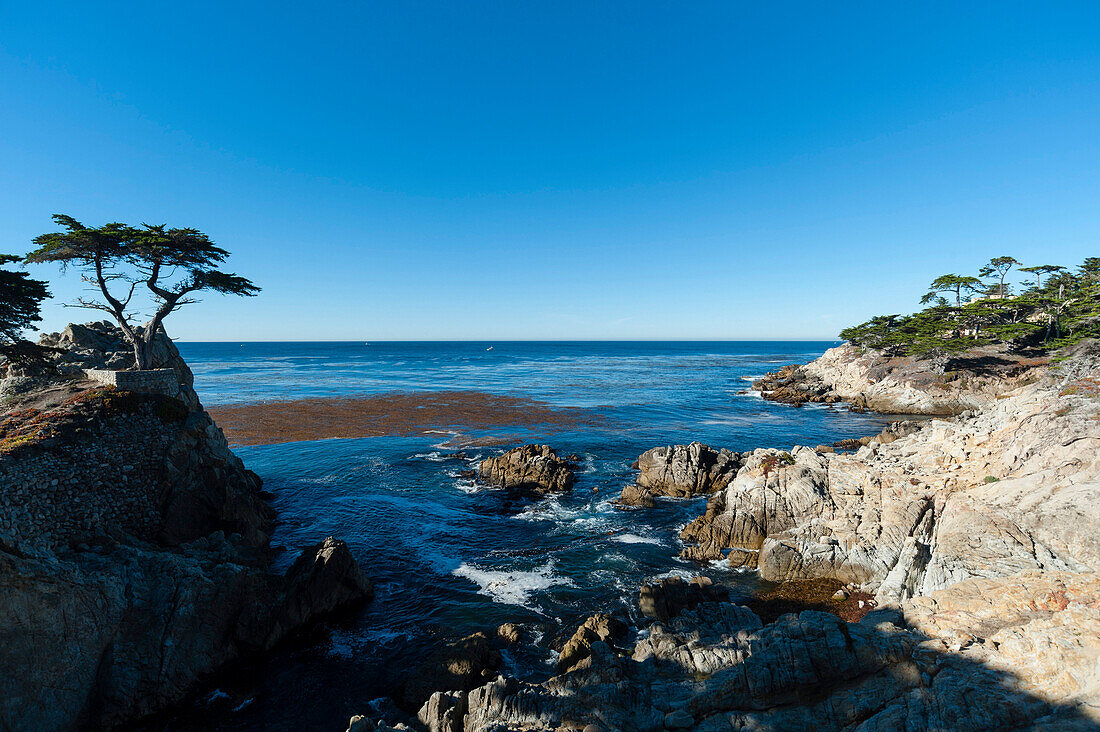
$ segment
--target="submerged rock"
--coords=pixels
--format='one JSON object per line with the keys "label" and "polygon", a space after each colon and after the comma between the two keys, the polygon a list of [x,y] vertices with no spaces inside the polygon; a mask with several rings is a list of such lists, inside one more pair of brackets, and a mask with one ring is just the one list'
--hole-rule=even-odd
{"label": "submerged rock", "polygon": [[480,464],[478,472],[479,480],[488,485],[500,487],[514,492],[537,496],[567,492],[572,489],[575,481],[574,471],[570,463],[558,457],[549,445],[525,445],[513,449],[501,455],[483,460]]}

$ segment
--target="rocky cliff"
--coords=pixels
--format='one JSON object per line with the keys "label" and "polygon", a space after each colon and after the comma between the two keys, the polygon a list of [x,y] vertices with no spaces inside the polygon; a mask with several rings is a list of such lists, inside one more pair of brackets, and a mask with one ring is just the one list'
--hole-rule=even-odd
{"label": "rocky cliff", "polygon": [[950,415],[990,407],[1000,395],[1035,377],[1033,371],[1045,364],[1046,358],[1028,358],[993,346],[965,354],[921,360],[911,357],[895,357],[845,344],[828,350],[823,356],[808,364],[787,366],[754,382],[754,387],[768,399],[792,404],[848,402],[853,408],[892,414]]}
{"label": "rocky cliff", "polygon": [[[528,683],[503,675],[477,689],[436,693],[421,710],[419,722],[432,731],[538,730],[989,729],[1093,730],[1100,728],[1100,456],[1100,348],[1086,343],[1052,366],[1017,363],[998,372],[942,379],[919,368],[842,347],[784,377],[818,392],[818,401],[850,400],[869,408],[956,415],[891,432],[889,443],[870,440],[851,455],[798,446],[788,451],[767,448],[740,457],[733,476],[724,476],[703,515],[683,530],[684,557],[756,569],[766,581],[832,583],[837,601],[859,606],[847,619],[787,601],[778,617],[724,600],[711,590],[669,599],[661,593],[689,587],[678,583],[647,588],[639,597],[644,607],[665,607],[651,622],[607,638],[580,628],[585,651],[546,683]],[[677,461],[680,482],[692,485],[709,477],[709,464]],[[373,728],[361,718],[356,729]]]}
{"label": "rocky cliff", "polygon": [[92,368],[124,365],[124,347],[111,327],[92,323],[44,338],[44,343],[57,348],[54,367],[26,372],[8,366],[1,388],[5,410],[0,418],[0,669],[0,719],[5,729],[111,728],[152,713],[183,699],[202,678],[243,655],[265,651],[311,620],[368,598],[371,589],[343,542],[330,538],[306,549],[284,576],[270,572],[268,545],[275,515],[262,496],[260,479],[245,468],[193,394],[190,372],[167,337],[158,340],[161,366],[178,370],[181,391],[174,396],[123,392],[81,379],[80,364]]}

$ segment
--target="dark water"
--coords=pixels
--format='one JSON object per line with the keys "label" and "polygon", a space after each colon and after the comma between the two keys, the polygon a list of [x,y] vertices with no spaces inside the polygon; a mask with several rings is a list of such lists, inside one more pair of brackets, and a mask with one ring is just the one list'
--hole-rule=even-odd
{"label": "dark water", "polygon": [[[511,670],[531,679],[549,675],[554,658],[544,645],[596,610],[633,613],[640,582],[658,576],[699,574],[700,566],[676,559],[679,528],[703,511],[704,501],[666,501],[651,511],[620,511],[610,504],[635,474],[629,467],[641,452],[658,445],[699,441],[735,450],[826,443],[876,432],[885,419],[812,404],[797,410],[743,393],[752,378],[787,363],[809,361],[834,342],[504,343],[181,343],[179,348],[196,373],[196,387],[205,405],[310,397],[412,391],[469,390],[531,398],[562,406],[590,408],[604,419],[578,427],[527,425],[562,453],[581,456],[581,472],[572,495],[521,505],[507,505],[501,492],[477,489],[463,473],[502,448],[454,448],[452,433],[306,442],[236,449],[247,465],[263,477],[281,517],[274,544],[287,546],[286,562],[301,548],[331,534],[344,538],[376,585],[377,599],[356,618],[280,655],[274,662],[218,680],[219,692],[168,725],[176,729],[205,726],[233,729],[342,729],[351,713],[369,711],[368,701],[390,694],[407,669],[437,643],[510,621],[522,623],[532,641],[506,655]],[[753,576],[711,562],[702,571],[745,592],[752,591]],[[459,427],[461,439],[492,436]]]}

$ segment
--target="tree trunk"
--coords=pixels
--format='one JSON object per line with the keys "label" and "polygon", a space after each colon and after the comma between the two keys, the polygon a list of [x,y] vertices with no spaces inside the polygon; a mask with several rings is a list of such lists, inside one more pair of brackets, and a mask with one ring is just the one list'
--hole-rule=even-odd
{"label": "tree trunk", "polygon": [[140,338],[133,338],[133,347],[135,366],[135,370],[142,370],[148,368],[148,360],[142,339]]}

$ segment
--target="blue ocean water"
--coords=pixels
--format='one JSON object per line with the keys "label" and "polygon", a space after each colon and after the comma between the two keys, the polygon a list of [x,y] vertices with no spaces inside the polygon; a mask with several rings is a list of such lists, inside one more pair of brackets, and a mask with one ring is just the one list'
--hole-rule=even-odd
{"label": "blue ocean water", "polygon": [[194,371],[199,398],[208,406],[314,397],[464,390],[523,397],[559,406],[587,408],[600,418],[576,426],[527,424],[527,436],[551,443],[561,455],[577,454],[581,467],[573,493],[536,502],[511,504],[500,491],[477,487],[468,476],[479,460],[506,447],[453,448],[455,433],[468,440],[495,435],[459,425],[415,435],[326,440],[235,448],[246,464],[263,478],[281,518],[273,544],[285,546],[284,565],[302,548],[332,534],[345,539],[376,586],[377,599],[357,617],[308,642],[283,651],[274,662],[220,683],[221,691],[169,726],[250,729],[342,728],[351,714],[367,712],[369,700],[390,695],[410,669],[440,642],[515,621],[525,628],[525,642],[505,655],[509,670],[529,679],[546,678],[554,668],[547,642],[571,631],[593,611],[633,613],[640,583],[659,576],[707,574],[748,594],[755,576],[714,563],[702,566],[677,559],[679,529],[705,509],[704,500],[668,500],[652,510],[618,510],[611,503],[634,477],[632,462],[649,447],[697,440],[735,450],[826,443],[876,432],[889,419],[819,404],[796,408],[767,402],[748,390],[751,379],[784,364],[810,361],[835,342],[666,342],[326,343],[179,343],[179,349]]}

